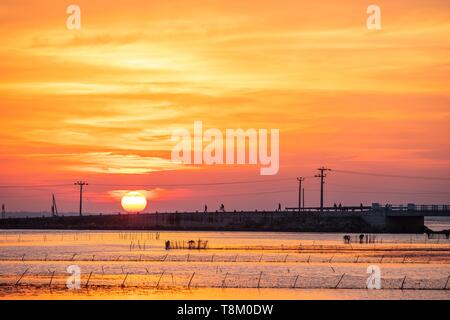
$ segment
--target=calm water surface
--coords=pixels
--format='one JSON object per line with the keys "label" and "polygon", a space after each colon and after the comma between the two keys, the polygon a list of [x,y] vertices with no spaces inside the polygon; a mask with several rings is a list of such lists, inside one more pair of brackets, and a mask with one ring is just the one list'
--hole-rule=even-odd
{"label": "calm water surface", "polygon": [[[0,231],[0,298],[5,299],[182,299],[450,299],[450,241],[444,238],[428,240],[424,235],[397,235],[381,234],[370,237],[371,242],[357,243],[356,235],[352,235],[353,244],[343,244],[343,234],[228,232],[117,232],[66,231]],[[367,290],[368,266],[380,267],[381,274],[381,290]],[[71,274],[66,271],[69,266],[77,266],[80,271],[80,290],[69,290],[66,285]],[[208,241],[208,250],[187,250],[188,241]],[[166,240],[180,249],[165,250]]]}

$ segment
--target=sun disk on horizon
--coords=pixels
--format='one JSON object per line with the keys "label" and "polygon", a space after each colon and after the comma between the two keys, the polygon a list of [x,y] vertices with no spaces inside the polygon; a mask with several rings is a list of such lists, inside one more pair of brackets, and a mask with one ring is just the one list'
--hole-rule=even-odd
{"label": "sun disk on horizon", "polygon": [[146,197],[142,193],[134,191],[126,193],[122,198],[121,201],[122,208],[126,211],[130,213],[135,213],[142,212],[147,206],[147,201]]}

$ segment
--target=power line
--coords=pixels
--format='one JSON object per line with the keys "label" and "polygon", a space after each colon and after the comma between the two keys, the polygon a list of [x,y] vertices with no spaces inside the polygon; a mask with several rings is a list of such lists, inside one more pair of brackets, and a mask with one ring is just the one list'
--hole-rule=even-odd
{"label": "power line", "polygon": [[267,183],[283,181],[294,181],[293,178],[279,178],[281,179],[259,180],[251,180],[220,182],[196,183],[190,183],[168,184],[162,184],[158,183],[152,184],[103,184],[91,183],[91,186],[118,187],[131,187],[129,186],[138,187],[177,187],[200,186],[204,186],[227,185],[243,184],[262,183]]}
{"label": "power line", "polygon": [[60,187],[71,186],[71,184],[54,184],[52,185],[0,185],[0,188],[4,189],[11,188],[43,188]]}
{"label": "power line", "polygon": [[[391,191],[356,191],[336,190],[331,190],[327,192],[340,193],[347,193],[368,194],[392,194],[411,195],[450,195],[450,192],[411,192]],[[314,190],[317,191],[319,190]]]}
{"label": "power line", "polygon": [[[450,191],[448,192],[411,192],[396,190],[377,190],[363,189],[366,191],[362,191],[360,187],[360,191],[354,190],[329,190],[326,192],[335,193],[340,193],[373,194],[390,194],[413,195],[435,195],[437,196],[450,195]],[[289,192],[298,191],[298,189],[286,189],[282,190],[271,190],[259,192],[247,193],[234,193],[230,194],[226,193],[222,194],[214,194],[214,196],[240,195],[267,194],[274,193]],[[16,195],[8,196],[8,198],[40,198],[43,196],[40,194],[35,194],[31,195],[27,194],[25,195]],[[320,192],[320,189],[316,189],[302,188],[304,192],[305,190],[309,191]],[[72,192],[66,192],[62,193],[58,193],[59,196],[64,195],[72,195]],[[328,185],[333,186],[340,186],[338,185],[329,183]],[[91,191],[88,193],[94,194],[97,192]],[[87,193],[83,188],[83,194]],[[354,187],[357,188],[357,186]]]}
{"label": "power line", "polygon": [[342,192],[347,192],[351,193],[355,192],[357,193],[363,191],[361,190],[366,190],[367,193],[390,193],[409,194],[438,194],[436,195],[443,194],[450,194],[450,190],[449,192],[415,192],[411,192],[396,190],[390,190],[382,189],[384,190],[376,189],[372,189],[359,186],[355,185],[340,184],[328,183],[328,185],[338,187],[342,187],[356,189],[360,191],[348,190],[339,190]]}
{"label": "power line", "polygon": [[[162,184],[158,183],[150,184],[135,184],[131,183],[127,184],[110,184],[94,183],[90,183],[91,186],[114,187],[131,187],[129,186],[138,187],[176,187],[199,186],[203,186],[226,185],[243,184],[262,183],[267,183],[283,181],[293,181],[293,178],[278,178],[280,179],[260,180],[244,180],[236,181],[218,182],[196,183],[189,183],[167,184]],[[0,185],[0,188],[8,189],[9,188],[41,188],[60,187],[71,186],[71,184],[55,184],[53,185]]]}
{"label": "power line", "polygon": [[378,177],[392,178],[413,179],[435,180],[446,181],[450,181],[450,178],[440,177],[420,176],[400,175],[385,174],[381,174],[365,172],[352,171],[344,170],[339,170],[333,169],[332,171],[334,172],[341,173],[359,175],[364,175]]}
{"label": "power line", "polygon": [[266,191],[261,192],[243,193],[236,193],[232,194],[228,193],[224,194],[218,194],[210,195],[215,197],[218,196],[236,196],[255,195],[259,195],[270,194],[285,193],[294,191],[297,189],[284,189],[284,190]]}
{"label": "power line", "polygon": [[[240,197],[238,196],[257,195],[275,194],[284,193],[290,193],[299,190],[292,188],[288,189],[274,190],[257,192],[245,193],[221,193],[205,195],[196,195],[188,196],[188,198],[195,197],[218,197],[235,196]],[[379,192],[377,193],[386,194],[419,195],[445,195],[450,194],[450,192],[446,193],[441,193],[409,192],[392,192],[386,191],[388,192]],[[346,193],[350,191],[335,190],[329,190],[326,192],[333,193]],[[372,194],[375,192],[355,191],[355,192],[351,191],[350,192],[358,194]],[[308,191],[317,192],[321,189],[307,189],[303,188],[303,191]]]}

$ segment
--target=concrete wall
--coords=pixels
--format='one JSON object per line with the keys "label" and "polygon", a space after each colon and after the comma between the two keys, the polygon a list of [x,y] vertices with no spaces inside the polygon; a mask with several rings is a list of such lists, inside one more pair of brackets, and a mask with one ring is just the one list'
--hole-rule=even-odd
{"label": "concrete wall", "polygon": [[394,233],[424,233],[424,217],[420,216],[392,217],[386,216],[386,231]]}
{"label": "concrete wall", "polygon": [[193,213],[170,213],[127,215],[114,215],[71,217],[37,218],[8,219],[0,220],[0,228],[5,229],[69,229],[80,230],[84,229],[103,230],[218,230],[241,231],[267,231],[320,232],[359,233],[380,232],[423,232],[423,218],[411,217],[402,218],[394,217],[386,217],[383,212],[334,212],[312,213],[284,212],[237,212],[215,213]]}

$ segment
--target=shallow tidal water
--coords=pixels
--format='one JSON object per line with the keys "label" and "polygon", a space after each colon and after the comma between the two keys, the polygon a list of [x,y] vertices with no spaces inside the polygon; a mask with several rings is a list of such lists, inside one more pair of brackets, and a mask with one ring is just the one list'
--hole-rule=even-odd
{"label": "shallow tidal water", "polygon": [[[244,232],[165,232],[147,231],[143,232],[77,231],[0,231],[0,299],[277,299],[450,299],[450,240],[443,238],[428,240],[425,235],[394,235],[384,234],[372,235],[360,244],[357,235],[352,235],[352,243],[344,245],[343,234]],[[380,269],[381,282],[379,290],[368,290],[368,282],[372,274],[368,272],[368,267]],[[206,249],[188,249],[190,239],[198,243],[198,239],[208,242]],[[73,266],[79,271],[79,286],[69,287],[76,284]],[[172,249],[166,251],[165,242],[170,240]]]}

